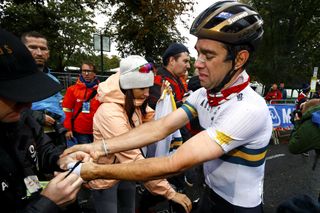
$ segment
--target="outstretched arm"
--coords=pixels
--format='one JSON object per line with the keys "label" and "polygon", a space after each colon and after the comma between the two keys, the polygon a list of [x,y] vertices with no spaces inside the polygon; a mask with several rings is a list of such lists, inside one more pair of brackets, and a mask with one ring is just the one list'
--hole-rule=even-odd
{"label": "outstretched arm", "polygon": [[[177,110],[164,117],[161,119],[154,121],[145,123],[122,135],[109,139],[105,140],[107,147],[109,153],[115,153],[142,147],[150,144],[160,140],[164,138],[171,133],[185,125],[188,121],[188,117],[185,111],[181,109],[177,109]],[[95,159],[106,154],[104,148],[102,141],[99,142],[95,141],[96,143],[87,144],[74,146],[64,151],[63,156],[67,155],[76,151],[83,151],[89,153]]]}
{"label": "outstretched arm", "polygon": [[177,150],[172,156],[157,158],[150,158],[136,161],[132,163],[111,165],[99,165],[92,163],[86,163],[82,165],[81,172],[81,177],[86,180],[89,180],[103,178],[109,179],[132,180],[136,181],[140,180],[144,181],[149,180],[163,178],[174,175],[203,162],[217,158],[223,154],[222,148],[210,138],[206,131],[203,131],[190,139],[177,149]]}

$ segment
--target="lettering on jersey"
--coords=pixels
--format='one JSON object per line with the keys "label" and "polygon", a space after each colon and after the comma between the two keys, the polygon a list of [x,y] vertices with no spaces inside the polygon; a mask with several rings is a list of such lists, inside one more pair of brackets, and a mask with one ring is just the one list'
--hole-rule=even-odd
{"label": "lettering on jersey", "polygon": [[200,105],[200,106],[204,108],[208,111],[210,111],[210,113],[211,113],[213,109],[214,108],[210,106],[208,100],[207,99],[203,99],[203,100]]}
{"label": "lettering on jersey", "polygon": [[9,187],[9,185],[7,181],[6,180],[2,180],[0,183],[1,183],[1,189],[3,192],[7,190],[6,189],[10,188]]}
{"label": "lettering on jersey", "polygon": [[7,55],[11,55],[13,52],[12,48],[7,45],[2,45],[4,46],[0,46],[0,55],[2,55],[6,54]]}
{"label": "lettering on jersey", "polygon": [[237,100],[240,101],[242,101],[243,97],[243,94],[241,93],[240,92],[237,96]]}
{"label": "lettering on jersey", "polygon": [[207,100],[205,99],[204,98],[200,105],[202,107],[208,110],[209,110],[208,107],[209,105]]}
{"label": "lettering on jersey", "polygon": [[34,145],[30,145],[28,149],[31,157],[34,163],[36,163],[36,164],[38,168],[38,162],[37,153],[35,149]]}

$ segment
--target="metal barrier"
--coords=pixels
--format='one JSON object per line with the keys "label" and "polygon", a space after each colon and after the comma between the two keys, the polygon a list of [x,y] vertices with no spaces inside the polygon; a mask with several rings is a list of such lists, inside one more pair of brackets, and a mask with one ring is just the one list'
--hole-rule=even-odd
{"label": "metal barrier", "polygon": [[272,100],[271,100],[267,103],[270,104],[296,104],[296,99],[274,99]]}
{"label": "metal barrier", "polygon": [[274,144],[279,144],[280,138],[282,138],[289,137],[292,129],[293,125],[290,120],[290,114],[294,111],[295,107],[295,104],[290,104],[287,100],[287,103],[283,102],[283,104],[268,104],[269,111],[272,119],[273,127],[272,137]]}

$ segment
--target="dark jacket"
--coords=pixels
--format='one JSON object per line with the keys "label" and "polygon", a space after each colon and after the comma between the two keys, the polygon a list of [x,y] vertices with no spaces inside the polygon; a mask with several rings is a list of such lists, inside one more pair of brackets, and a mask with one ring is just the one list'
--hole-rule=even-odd
{"label": "dark jacket", "polygon": [[[161,90],[162,82],[166,80],[170,83],[170,87],[172,88],[172,93],[173,93],[177,108],[181,106],[182,106],[183,102],[182,101],[183,97],[186,92],[186,89],[182,82],[180,78],[174,75],[164,67],[160,67],[157,72],[157,74],[154,79],[154,84],[150,89],[150,93],[148,101],[148,105],[153,109],[155,110],[157,102],[159,99],[161,95]],[[184,141],[188,140],[191,136],[189,129],[190,124],[188,122],[188,124],[180,129],[181,134]]]}
{"label": "dark jacket", "polygon": [[150,94],[148,104],[151,108],[155,109],[156,104],[159,99],[161,95],[161,90],[162,82],[166,80],[169,82],[176,102],[177,107],[181,107],[182,103],[183,96],[186,91],[186,90],[180,78],[175,76],[165,68],[164,67],[160,67],[157,72],[157,74],[154,79],[154,84],[150,89]]}
{"label": "dark jacket", "polygon": [[294,128],[291,135],[289,143],[289,151],[294,154],[299,154],[313,149],[318,150],[320,150],[320,129],[316,124],[312,122],[312,113],[320,110],[320,105],[311,108],[303,114],[300,120],[294,122]]}
{"label": "dark jacket", "polygon": [[40,126],[30,114],[30,110],[23,112],[20,121],[16,123],[0,123],[0,181],[1,185],[0,192],[0,196],[1,208],[11,212],[59,212],[60,208],[53,202],[40,194],[41,189],[31,194],[31,196],[26,197],[26,187],[24,180],[26,177],[34,175],[38,176],[42,173],[47,173],[60,170],[57,164],[58,159],[65,147],[63,146],[56,147],[51,143],[49,138],[44,134]]}

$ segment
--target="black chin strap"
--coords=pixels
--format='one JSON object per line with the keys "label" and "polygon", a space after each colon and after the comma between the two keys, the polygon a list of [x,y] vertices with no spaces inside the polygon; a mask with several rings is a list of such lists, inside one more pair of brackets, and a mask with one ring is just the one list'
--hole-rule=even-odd
{"label": "black chin strap", "polygon": [[239,69],[234,69],[235,65],[235,60],[232,60],[232,67],[226,75],[222,81],[219,85],[209,90],[209,93],[212,94],[219,92],[229,81],[230,83],[230,81],[235,74]]}
{"label": "black chin strap", "polygon": [[226,58],[225,60],[231,60],[232,62],[232,67],[226,75],[222,81],[219,85],[209,90],[209,94],[213,94],[221,91],[221,90],[232,78],[239,69],[235,69],[235,63],[237,51],[236,52],[236,47],[232,46],[227,46],[228,52],[229,53]]}

